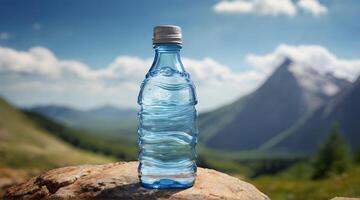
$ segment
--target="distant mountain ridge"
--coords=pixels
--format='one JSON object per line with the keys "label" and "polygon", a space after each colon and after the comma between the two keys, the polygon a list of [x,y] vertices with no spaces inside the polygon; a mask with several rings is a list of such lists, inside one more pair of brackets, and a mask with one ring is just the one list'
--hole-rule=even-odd
{"label": "distant mountain ridge", "polygon": [[[233,103],[209,112],[199,114],[198,121],[200,133],[199,138],[200,143],[208,148],[237,151],[246,150],[304,152],[314,151],[326,136],[329,128],[334,121],[338,121],[346,136],[353,146],[358,144],[359,139],[359,129],[360,119],[358,92],[360,85],[359,80],[353,84],[346,80],[338,78],[329,73],[322,74],[310,66],[303,66],[286,57],[284,60],[268,79],[254,92],[239,99]],[[109,105],[85,111],[62,106],[35,106],[31,110],[74,128],[97,134],[126,137],[134,141],[137,137],[137,111],[130,109],[120,109]]]}
{"label": "distant mountain ridge", "polygon": [[[283,62],[273,73],[257,90],[250,94],[231,104],[199,116],[199,123],[200,135],[203,134],[200,139],[207,147],[219,149],[232,150],[257,150],[274,149],[287,149],[287,142],[280,148],[278,144],[301,127],[308,122],[309,117],[331,101],[339,92],[351,87],[351,83],[345,80],[337,78],[330,74],[321,74],[309,66],[302,66],[289,58],[285,58]],[[288,148],[295,151],[299,151],[303,150],[300,142],[297,148]],[[318,144],[312,144],[313,147]]]}
{"label": "distant mountain ridge", "polygon": [[126,108],[120,108],[110,105],[105,105],[103,106],[91,109],[90,109],[86,112],[103,116],[113,116],[120,117],[120,119],[123,119],[129,117],[134,117],[134,113],[136,116],[136,112],[138,112],[134,109]]}
{"label": "distant mountain ridge", "polygon": [[315,150],[316,147],[320,145],[323,139],[328,133],[330,128],[333,123],[338,123],[347,141],[353,149],[360,145],[360,76],[357,81],[350,87],[341,92],[328,103],[324,105],[313,113],[303,124],[293,131],[291,135],[280,140],[275,143],[270,147],[271,149],[290,150],[294,150],[302,148],[309,150]]}
{"label": "distant mountain ridge", "polygon": [[87,131],[96,134],[108,135],[113,136],[124,136],[133,139],[137,137],[136,133],[137,121],[137,111],[133,109],[123,109],[116,107],[108,105],[103,106],[87,110],[81,110],[65,106],[53,105],[48,105],[44,106],[35,106],[29,109],[34,112],[41,114],[51,119],[55,120],[68,126],[74,128]]}

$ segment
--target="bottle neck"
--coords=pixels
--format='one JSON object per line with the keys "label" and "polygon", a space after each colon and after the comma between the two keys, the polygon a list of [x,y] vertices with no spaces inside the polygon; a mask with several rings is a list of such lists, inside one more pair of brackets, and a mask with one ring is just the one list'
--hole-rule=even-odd
{"label": "bottle neck", "polygon": [[151,67],[150,72],[158,70],[164,67],[169,67],[180,72],[184,72],[185,71],[181,61],[180,55],[181,45],[177,44],[172,44],[168,43],[170,44],[158,44],[154,45],[155,53],[155,55],[153,63]]}

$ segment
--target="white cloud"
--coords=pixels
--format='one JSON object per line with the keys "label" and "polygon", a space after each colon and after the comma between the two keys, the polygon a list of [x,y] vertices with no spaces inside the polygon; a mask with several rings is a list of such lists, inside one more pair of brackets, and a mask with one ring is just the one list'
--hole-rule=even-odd
{"label": "white cloud", "polygon": [[11,38],[11,37],[10,33],[6,32],[0,32],[0,40],[7,40]]}
{"label": "white cloud", "polygon": [[282,15],[287,16],[295,16],[298,12],[298,8],[306,12],[310,13],[315,16],[319,16],[327,13],[327,8],[323,5],[317,0],[300,0],[295,4],[293,0],[221,0],[213,6],[213,10],[217,13],[224,13],[233,14],[238,13],[251,14],[255,14],[265,16],[278,16]]}
{"label": "white cloud", "polygon": [[317,0],[299,0],[297,4],[299,8],[300,8],[306,12],[307,12],[315,16],[318,16],[326,14],[328,10],[326,10],[328,9]]}
{"label": "white cloud", "polygon": [[270,15],[275,16],[282,15],[293,16],[297,13],[297,9],[291,0],[234,0],[230,1],[226,0],[222,0],[213,6],[213,10],[218,13],[252,13],[262,15]]}
{"label": "white cloud", "polygon": [[[0,47],[0,93],[16,103],[21,105],[54,103],[86,108],[96,106],[103,104],[113,104],[125,107],[135,107],[140,84],[151,64],[152,58],[145,59],[129,56],[120,56],[116,58],[106,67],[99,69],[93,69],[83,63],[73,60],[62,60],[57,58],[50,50],[43,47],[36,47],[32,48],[27,51],[18,51],[10,48]],[[199,107],[202,110],[212,108],[231,101],[252,90],[263,77],[257,73],[252,71],[240,73],[235,73],[228,67],[223,65],[211,58],[206,58],[199,60],[184,57],[183,62],[191,75],[198,89]]]}
{"label": "white cloud", "polygon": [[[63,60],[56,57],[49,49],[42,47],[35,47],[25,51],[20,51],[0,46],[0,95],[19,105],[48,104],[63,104],[83,108],[95,107],[104,104],[111,104],[126,107],[135,107],[140,84],[151,64],[152,58],[145,59],[133,56],[119,56],[105,67],[100,69],[93,69],[85,64],[75,60]],[[333,72],[336,76],[346,78],[352,81],[360,74],[360,60],[348,60],[338,58],[324,47],[311,45],[292,46],[284,44],[279,46],[272,52],[264,55],[248,54],[245,59],[251,69],[241,72],[237,72],[211,58],[197,59],[183,58],[183,63],[190,74],[197,87],[199,102],[198,108],[203,111],[234,101],[239,97],[252,91],[261,84],[282,61],[285,57],[289,57],[302,67],[314,67],[321,73]]]}
{"label": "white cloud", "polygon": [[348,79],[349,81],[353,81],[359,76],[360,72],[360,60],[351,60],[341,59],[337,57],[327,49],[321,46],[313,45],[305,45],[293,46],[282,44],[277,47],[272,53],[261,55],[250,54],[246,57],[246,61],[257,70],[268,74],[281,63],[284,57],[288,57],[294,61],[298,65],[302,67],[310,67],[316,70],[321,74],[332,73],[336,76],[342,78]]}

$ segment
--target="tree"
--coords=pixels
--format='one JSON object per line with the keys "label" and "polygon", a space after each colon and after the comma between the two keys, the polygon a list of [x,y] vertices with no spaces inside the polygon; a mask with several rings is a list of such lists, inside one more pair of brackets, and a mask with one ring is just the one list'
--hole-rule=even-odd
{"label": "tree", "polygon": [[354,159],[355,163],[359,163],[360,165],[360,145],[359,145],[356,150],[355,152]]}
{"label": "tree", "polygon": [[338,125],[337,124],[333,124],[331,131],[328,137],[325,141],[320,147],[313,163],[314,171],[312,178],[315,179],[320,179],[332,176],[332,175],[339,174],[343,173],[348,167],[350,162],[349,155],[349,149],[347,144],[344,140]]}

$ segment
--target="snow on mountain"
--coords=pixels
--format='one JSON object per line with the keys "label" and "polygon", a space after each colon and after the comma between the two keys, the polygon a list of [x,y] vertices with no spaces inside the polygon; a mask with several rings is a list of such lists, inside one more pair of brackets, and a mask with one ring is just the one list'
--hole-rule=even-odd
{"label": "snow on mountain", "polygon": [[310,113],[329,102],[338,92],[350,85],[348,81],[340,79],[328,73],[321,73],[313,66],[291,60],[290,58],[285,58],[283,61],[261,86],[243,100],[234,102],[234,103],[201,116],[199,125],[201,134],[209,134],[209,136],[204,136],[206,145],[214,148],[236,150],[249,150],[259,148],[269,140],[301,121]]}
{"label": "snow on mountain", "polygon": [[304,97],[310,109],[315,109],[324,104],[326,100],[338,93],[345,85],[351,84],[345,80],[340,79],[328,73],[327,74],[323,74],[316,70],[316,68],[311,66],[305,66],[295,62],[293,62],[289,67],[289,71],[293,74],[299,85],[304,93]]}

